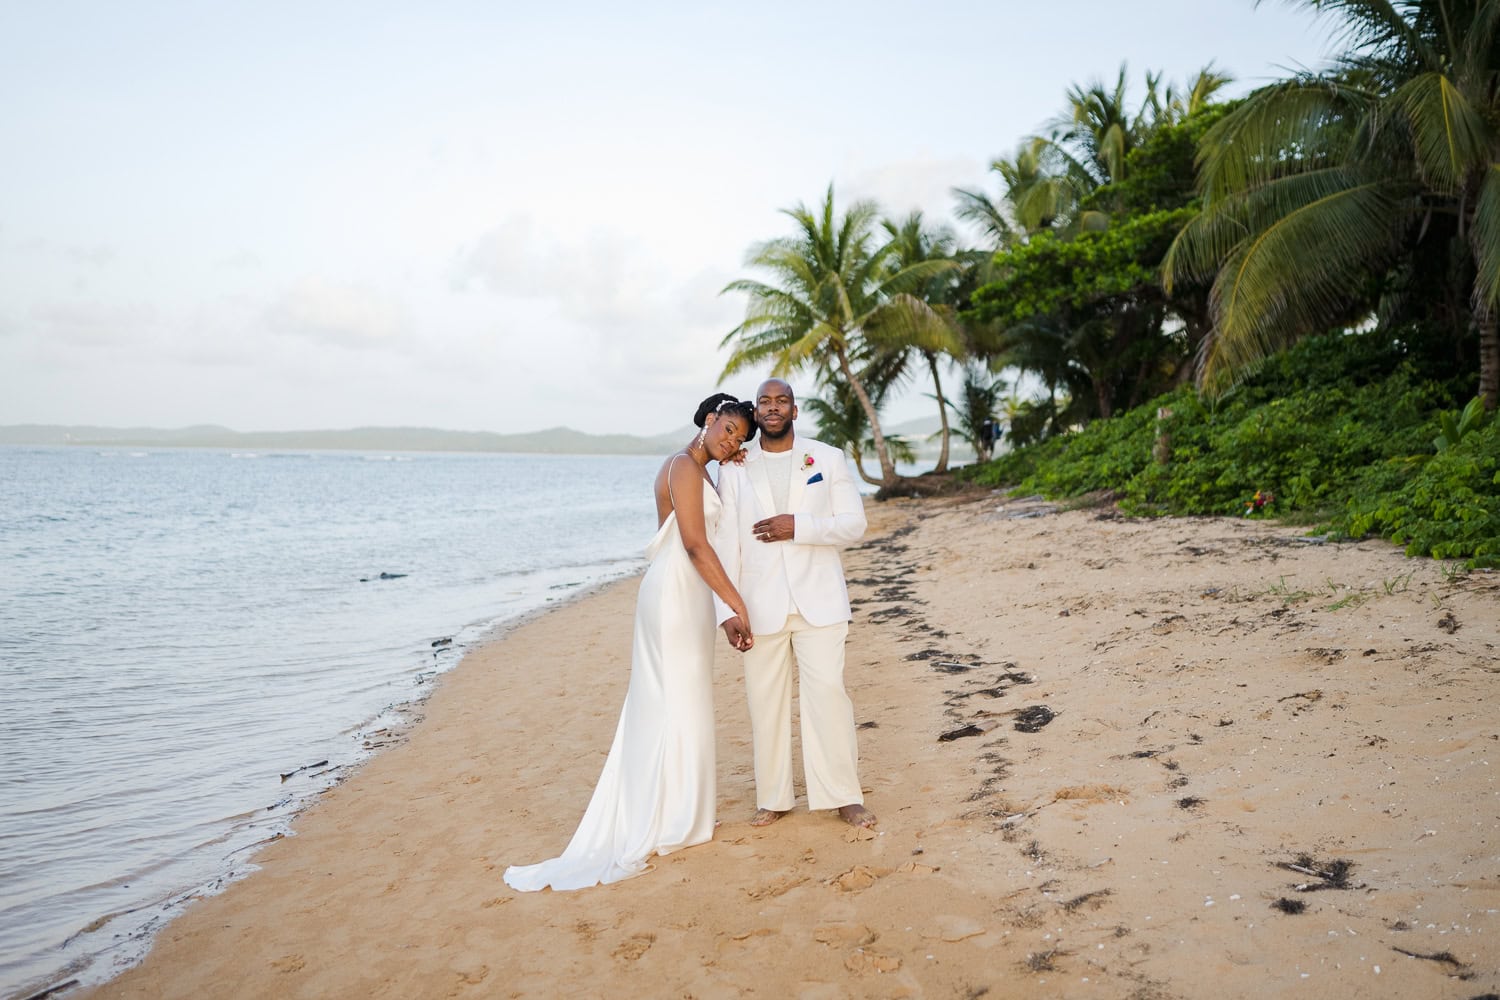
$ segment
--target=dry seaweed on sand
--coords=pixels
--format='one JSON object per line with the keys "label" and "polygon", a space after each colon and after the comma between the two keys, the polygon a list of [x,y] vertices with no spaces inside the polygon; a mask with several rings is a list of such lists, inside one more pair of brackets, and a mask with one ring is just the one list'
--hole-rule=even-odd
{"label": "dry seaweed on sand", "polygon": [[999,724],[993,719],[982,719],[974,723],[969,724],[957,729],[942,734],[937,738],[941,742],[947,742],[965,737],[981,735],[995,728]]}
{"label": "dry seaweed on sand", "polygon": [[1472,977],[1469,967],[1448,951],[1433,953],[1420,953],[1393,946],[1392,950],[1407,957],[1440,963],[1451,967],[1454,975],[1461,979],[1467,979]]}
{"label": "dry seaweed on sand", "polygon": [[1075,911],[1085,904],[1091,904],[1095,909],[1101,904],[1103,899],[1113,894],[1112,890],[1107,888],[1081,894],[1060,904],[1064,910],[1071,912]]}
{"label": "dry seaweed on sand", "polygon": [[1349,884],[1349,876],[1354,867],[1353,862],[1343,859],[1338,859],[1325,863],[1316,861],[1310,854],[1299,854],[1294,862],[1276,862],[1277,867],[1300,874],[1311,876],[1319,881],[1315,883],[1301,883],[1295,886],[1295,890],[1305,892],[1332,889],[1344,889],[1355,888]]}
{"label": "dry seaweed on sand", "polygon": [[1052,721],[1057,715],[1045,705],[1036,705],[1018,710],[1014,713],[1016,720],[1014,727],[1017,731],[1028,733],[1034,733],[1038,732]]}

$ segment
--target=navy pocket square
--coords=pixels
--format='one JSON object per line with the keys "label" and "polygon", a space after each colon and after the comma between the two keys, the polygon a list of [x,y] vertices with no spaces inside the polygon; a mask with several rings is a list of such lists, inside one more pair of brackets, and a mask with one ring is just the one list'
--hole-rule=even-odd
{"label": "navy pocket square", "polygon": [[820,482],[824,479],[821,473],[818,473],[807,480],[806,485],[809,485]]}

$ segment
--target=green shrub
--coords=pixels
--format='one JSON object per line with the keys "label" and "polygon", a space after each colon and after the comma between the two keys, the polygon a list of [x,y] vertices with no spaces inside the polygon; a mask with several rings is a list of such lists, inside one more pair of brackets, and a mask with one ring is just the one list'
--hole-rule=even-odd
{"label": "green shrub", "polygon": [[[1473,395],[1472,378],[1442,379],[1429,336],[1422,330],[1406,329],[1397,333],[1337,334],[1311,338],[1268,362],[1257,375],[1212,406],[1187,387],[1075,433],[1025,447],[963,472],[973,481],[1061,498],[1108,490],[1129,515],[1241,515],[1257,491],[1275,496],[1260,514],[1323,522],[1334,531],[1357,537],[1375,533],[1407,546],[1408,553],[1470,559],[1476,565],[1500,559],[1500,483],[1496,460],[1500,421],[1471,419],[1461,440],[1434,455],[1433,439],[1444,426],[1440,416]],[[1170,442],[1170,460],[1159,464],[1152,455],[1162,432]]]}
{"label": "green shrub", "polygon": [[1464,559],[1470,567],[1500,565],[1500,421],[1489,421],[1485,427],[1465,434],[1462,440],[1392,476],[1391,489],[1351,499],[1346,514],[1334,523],[1355,538],[1374,533],[1405,546],[1408,555],[1428,555],[1439,559]]}

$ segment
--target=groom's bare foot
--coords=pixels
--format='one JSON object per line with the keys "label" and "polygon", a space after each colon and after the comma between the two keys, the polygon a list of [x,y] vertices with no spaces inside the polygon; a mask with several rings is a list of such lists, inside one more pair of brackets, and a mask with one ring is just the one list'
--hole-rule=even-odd
{"label": "groom's bare foot", "polygon": [[865,828],[873,828],[877,822],[877,817],[861,804],[851,804],[839,808],[838,812],[841,818],[851,826]]}
{"label": "groom's bare foot", "polygon": [[786,815],[788,811],[783,811],[761,808],[755,813],[750,822],[751,827],[765,827],[773,824]]}

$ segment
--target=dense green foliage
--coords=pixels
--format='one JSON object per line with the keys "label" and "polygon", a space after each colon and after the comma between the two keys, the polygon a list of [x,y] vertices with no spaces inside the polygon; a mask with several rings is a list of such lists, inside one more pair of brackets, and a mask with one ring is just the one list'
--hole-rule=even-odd
{"label": "dense green foliage", "polygon": [[[1410,554],[1462,559],[1481,566],[1500,562],[1500,422],[1492,421],[1439,452],[1432,445],[1443,415],[1462,407],[1474,390],[1474,379],[1443,379],[1441,359],[1417,329],[1403,339],[1379,333],[1314,337],[1279,356],[1233,393],[1213,405],[1184,387],[1107,421],[1095,421],[1081,431],[1016,450],[964,473],[979,483],[1012,486],[1058,499],[1107,490],[1129,514],[1243,514],[1257,491],[1275,497],[1260,514],[1321,522],[1329,531],[1350,536],[1381,535],[1406,546]],[[1167,462],[1156,461],[1163,434],[1170,444]]]}
{"label": "dense green foliage", "polygon": [[1500,424],[1492,423],[1414,468],[1402,470],[1392,491],[1351,499],[1340,525],[1351,535],[1379,534],[1405,546],[1408,555],[1426,555],[1447,559],[1466,559],[1469,565],[1500,566]]}
{"label": "dense green foliage", "polygon": [[1213,392],[1230,387],[1262,359],[1303,337],[1358,320],[1372,311],[1429,320],[1444,311],[1461,321],[1451,327],[1463,338],[1472,324],[1477,344],[1478,392],[1487,410],[1500,404],[1500,59],[1500,2],[1491,0],[1291,0],[1316,13],[1339,32],[1342,51],[1325,72],[1299,74],[1255,91],[1200,137],[1197,164],[1202,212],[1183,228],[1163,266],[1168,290],[1179,280],[1210,283],[1214,338],[1207,342],[1198,383]]}
{"label": "dense green foliage", "polygon": [[[1339,535],[1388,537],[1413,553],[1500,564],[1500,421],[1494,418],[1500,396],[1500,0],[1289,0],[1319,13],[1342,43],[1328,70],[1278,79],[1232,102],[1215,99],[1229,79],[1208,65],[1182,90],[1147,72],[1143,91],[1120,74],[1068,88],[1061,113],[990,165],[999,191],[956,189],[957,217],[978,228],[979,243],[970,247],[916,215],[881,223],[890,240],[878,245],[872,206],[859,207],[858,226],[832,227],[831,188],[820,228],[806,211],[794,212],[817,246],[856,248],[843,257],[773,241],[752,264],[780,266],[781,286],[731,285],[753,295],[737,358],[777,357],[786,371],[809,365],[818,372],[828,420],[857,458],[868,426],[885,489],[896,484],[878,420],[885,395],[905,379],[931,380],[938,407],[958,413],[960,433],[974,441],[987,418],[1001,421],[1009,453],[962,474],[1059,498],[1106,491],[1127,513],[1285,516]],[[949,362],[967,372],[961,406],[943,387]]]}

